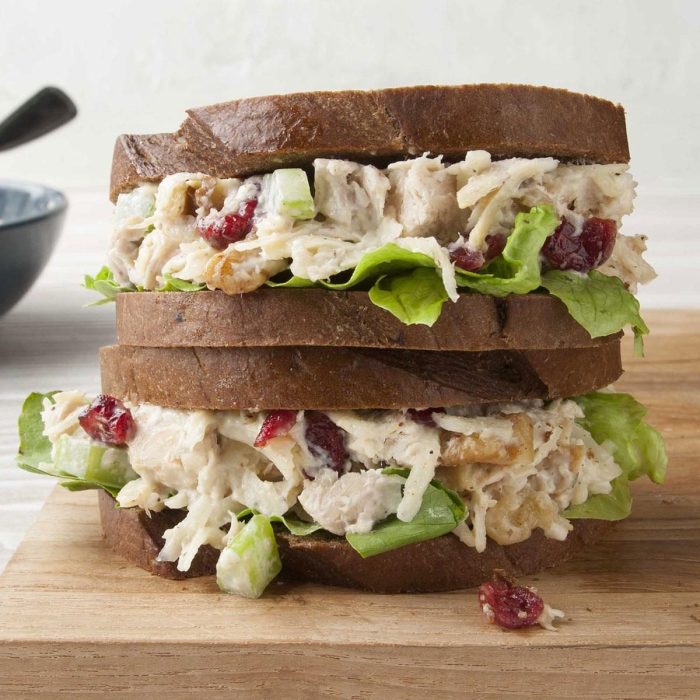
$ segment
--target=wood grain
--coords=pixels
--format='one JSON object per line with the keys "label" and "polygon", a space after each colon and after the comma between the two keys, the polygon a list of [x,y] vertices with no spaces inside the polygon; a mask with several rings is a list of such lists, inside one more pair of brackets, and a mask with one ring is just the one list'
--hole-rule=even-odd
{"label": "wood grain", "polygon": [[165,692],[169,698],[205,697],[288,698],[339,697],[364,698],[515,698],[519,697],[600,698],[697,698],[700,694],[700,486],[697,461],[700,448],[700,312],[679,313],[649,314],[654,328],[644,360],[632,358],[626,342],[626,373],[617,387],[632,392],[650,408],[649,419],[664,432],[670,452],[669,479],[660,488],[643,481],[634,484],[634,513],[601,543],[560,568],[525,580],[537,586],[548,602],[567,611],[567,619],[556,634],[537,630],[513,633],[485,624],[473,591],[425,595],[378,596],[355,591],[286,584],[271,589],[261,600],[251,601],[219,594],[212,578],[168,582],[130,566],[109,551],[100,538],[94,493],[71,494],[57,489],[0,580],[0,697],[111,692],[116,696]]}

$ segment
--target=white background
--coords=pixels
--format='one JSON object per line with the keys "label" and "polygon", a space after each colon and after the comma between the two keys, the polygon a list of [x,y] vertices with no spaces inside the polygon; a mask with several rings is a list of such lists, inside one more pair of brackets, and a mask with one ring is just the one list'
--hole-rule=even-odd
{"label": "white background", "polygon": [[516,82],[564,87],[618,101],[626,106],[633,172],[639,182],[637,209],[624,225],[625,233],[649,233],[649,257],[660,277],[639,294],[644,306],[700,306],[699,161],[700,151],[700,3],[696,0],[601,0],[595,1],[511,0],[289,0],[111,0],[0,0],[0,119],[43,85],[54,84],[66,90],[79,105],[80,116],[66,128],[37,142],[0,155],[0,178],[36,180],[66,189],[72,204],[61,241],[45,272],[24,300],[0,322],[0,569],[8,558],[51,487],[51,480],[27,474],[14,467],[17,416],[24,396],[32,390],[79,389],[92,393],[98,389],[97,347],[113,339],[113,308],[80,309],[92,297],[78,286],[84,273],[96,271],[102,263],[111,221],[107,187],[115,135],[176,130],[188,107],[247,96],[305,90],[379,87],[429,83]]}

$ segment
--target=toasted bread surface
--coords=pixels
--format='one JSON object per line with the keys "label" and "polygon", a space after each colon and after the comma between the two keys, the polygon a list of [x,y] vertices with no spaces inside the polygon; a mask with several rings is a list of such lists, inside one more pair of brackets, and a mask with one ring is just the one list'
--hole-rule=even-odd
{"label": "toasted bread surface", "polygon": [[117,340],[120,344],[147,347],[228,347],[317,346],[472,351],[576,348],[598,346],[601,340],[592,338],[571,316],[562,302],[546,294],[512,295],[502,298],[470,293],[461,295],[457,303],[445,302],[440,318],[432,327],[406,324],[371,302],[366,292],[317,289],[261,289],[241,295],[228,295],[220,291],[123,293],[118,295],[116,309]]}
{"label": "toasted bread surface", "polygon": [[199,347],[154,348],[119,345],[103,347],[100,352],[102,390],[106,393],[136,403],[148,403],[179,409],[252,410],[277,409],[381,409],[474,404],[569,397],[604,387],[618,379],[622,372],[619,338],[612,336],[600,340],[597,346],[551,350],[498,350],[475,352],[407,350],[336,347],[331,350],[323,347]]}
{"label": "toasted bread surface", "polygon": [[143,182],[156,182],[175,172],[202,172],[219,177],[240,177],[284,167],[305,167],[318,157],[334,157],[381,164],[426,153],[452,160],[462,159],[468,150],[486,149],[496,157],[527,157],[552,156],[568,161],[591,163],[629,162],[629,155],[623,107],[605,100],[560,89],[499,83],[453,86],[422,86],[369,91],[314,92],[247,98],[189,110],[180,130],[172,134],[120,135],[114,148],[110,192],[111,199]]}
{"label": "toasted bread surface", "polygon": [[[318,582],[323,584],[363,589],[378,593],[431,592],[454,590],[475,586],[489,579],[494,569],[502,569],[514,575],[528,575],[566,561],[587,545],[599,540],[610,528],[611,522],[598,520],[576,520],[566,540],[562,542],[546,538],[539,529],[524,542],[502,547],[489,539],[485,551],[480,553],[460,542],[455,536],[450,534],[364,559],[343,538],[316,533],[305,537],[295,536],[282,529],[276,529],[276,536],[283,565],[282,577]],[[114,498],[101,490],[98,495],[101,521],[105,539],[113,550],[135,565],[165,578],[180,579],[214,574],[218,552],[210,546],[203,546],[187,572],[178,571],[175,562],[160,562],[155,558],[163,545],[163,533],[184,517],[184,512],[165,510],[148,516],[138,508],[116,509]]]}

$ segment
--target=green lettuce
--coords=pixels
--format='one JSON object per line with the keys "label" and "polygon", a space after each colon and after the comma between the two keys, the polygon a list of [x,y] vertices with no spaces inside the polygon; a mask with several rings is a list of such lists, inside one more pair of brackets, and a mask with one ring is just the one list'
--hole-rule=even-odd
{"label": "green lettuce", "polygon": [[639,302],[626,288],[619,278],[602,274],[593,270],[586,275],[572,271],[551,270],[543,275],[541,284],[549,293],[558,298],[565,304],[571,316],[588,331],[593,338],[617,333],[628,325],[632,327],[635,338],[635,350],[638,355],[643,354],[643,336],[650,332],[640,314]]}
{"label": "green lettuce", "polygon": [[[458,495],[436,480],[432,480],[424,493],[422,504],[414,519],[409,522],[402,522],[394,514],[375,526],[371,532],[364,534],[347,534],[346,538],[349,544],[364,558],[370,557],[414,543],[436,538],[452,531],[466,516],[466,507]],[[407,478],[409,469],[389,468],[382,471],[386,474],[396,474]]]}
{"label": "green lettuce", "polygon": [[198,283],[181,279],[173,276],[169,273],[165,273],[163,276],[164,282],[156,291],[161,292],[190,292],[201,291],[207,289],[206,283]]}
{"label": "green lettuce", "polygon": [[358,286],[366,282],[372,282],[386,276],[412,271],[418,268],[427,268],[436,269],[437,265],[433,258],[425,254],[409,251],[393,243],[389,243],[364,255],[353,270],[348,279],[343,281],[321,280],[316,282],[295,276],[285,278],[284,273],[267,282],[268,286],[277,287],[304,287],[317,286],[333,290],[347,290]]}
{"label": "green lettuce", "polygon": [[442,279],[437,270],[425,268],[415,268],[409,272],[380,278],[369,291],[369,297],[373,304],[388,311],[403,322],[407,324],[422,324],[431,326],[436,322],[440,315],[443,303],[449,298],[445,290]]}
{"label": "green lettuce", "polygon": [[612,481],[612,491],[608,494],[596,494],[590,497],[582,504],[571,506],[561,514],[568,519],[597,519],[615,521],[627,518],[631,514],[632,498],[628,481],[623,475]]}
{"label": "green lettuce", "polygon": [[[369,534],[347,534],[346,538],[349,544],[364,558],[372,556],[417,542],[432,539],[451,532],[466,516],[466,507],[457,494],[444,486],[438,480],[433,480],[426,489],[421,506],[415,518],[410,522],[399,521],[394,514],[375,526]],[[300,536],[306,536],[323,529],[319,524],[305,522],[289,516],[270,516],[269,521],[280,523],[293,534]],[[407,478],[410,470],[402,468],[388,468],[383,470],[383,474],[394,474]],[[238,520],[246,520],[258,513],[253,509],[248,508],[237,514]]]}
{"label": "green lettuce", "polygon": [[[280,523],[291,533],[298,536],[306,536],[322,529],[321,525],[313,522],[308,522],[289,516],[281,516],[273,515],[271,516],[265,516],[272,522]],[[247,508],[237,513],[237,520],[243,521],[259,514],[259,511],[251,508]]]}
{"label": "green lettuce", "polygon": [[315,282],[295,276],[285,277],[283,273],[275,279],[267,282],[268,286],[287,288],[300,288],[316,286],[338,291],[370,285],[369,298],[375,305],[388,311],[407,324],[421,324],[432,326],[438,318],[443,304],[448,298],[435,260],[428,255],[409,251],[393,243],[389,243],[376,250],[366,253],[345,281],[321,280]]}
{"label": "green lettuce", "polygon": [[510,294],[525,294],[539,288],[541,283],[540,260],[540,251],[547,237],[552,234],[559,222],[552,206],[535,206],[527,213],[521,213],[516,216],[514,227],[508,238],[503,252],[488,264],[482,272],[471,272],[455,268],[458,287],[467,288],[483,294],[501,297]]}
{"label": "green lettuce", "polygon": [[662,483],[666,475],[667,459],[662,436],[644,420],[647,410],[629,394],[606,392],[592,392],[574,399],[584,411],[584,417],[578,421],[581,426],[590,432],[594,440],[600,444],[605,443],[611,449],[613,458],[623,472],[613,483],[613,491],[609,494],[598,494],[591,497],[584,503],[567,509],[562,514],[568,518],[591,518],[611,520],[621,519],[629,515],[632,499],[629,488],[630,481],[646,476],[656,483]]}
{"label": "green lettuce", "polygon": [[[91,303],[87,306],[96,306],[115,301],[117,294],[140,291],[145,291],[141,288],[132,284],[122,285],[116,282],[112,272],[107,266],[103,266],[95,276],[85,275],[83,287],[101,294],[103,298]],[[207,289],[206,284],[189,281],[177,278],[166,272],[163,276],[164,281],[162,285],[154,290],[160,292],[188,292],[201,291]]]}
{"label": "green lettuce", "polygon": [[53,397],[57,392],[53,391],[45,394],[34,392],[25,399],[18,422],[18,426],[20,442],[16,462],[19,467],[27,471],[58,478],[60,485],[72,491],[100,488],[115,496],[127,481],[116,483],[112,480],[108,482],[90,478],[84,478],[55,467],[52,463],[52,446],[48,438],[43,434],[44,424],[41,415],[44,399],[48,399],[53,402]]}
{"label": "green lettuce", "polygon": [[121,293],[138,291],[137,287],[133,285],[121,285],[115,281],[112,271],[107,266],[103,266],[95,276],[85,274],[84,279],[83,287],[96,292],[104,297],[89,304],[89,306],[96,306],[111,302],[115,300],[117,294]]}

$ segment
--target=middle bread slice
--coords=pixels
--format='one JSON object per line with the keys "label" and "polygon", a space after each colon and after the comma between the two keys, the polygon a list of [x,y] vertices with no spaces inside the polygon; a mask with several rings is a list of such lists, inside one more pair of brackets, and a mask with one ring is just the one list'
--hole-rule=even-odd
{"label": "middle bread slice", "polygon": [[166,407],[190,409],[356,409],[446,406],[568,397],[606,387],[622,374],[619,338],[612,336],[591,347],[550,350],[500,350],[469,352],[307,347],[229,348],[195,347],[158,348],[118,345],[101,348],[102,391],[136,403],[151,403]]}

